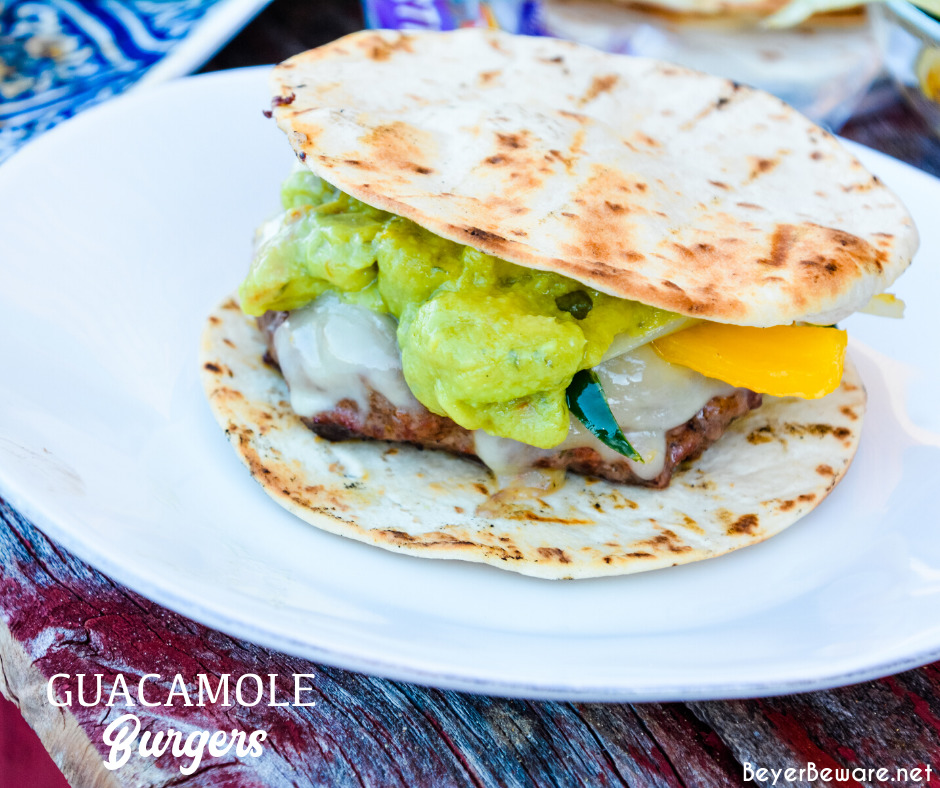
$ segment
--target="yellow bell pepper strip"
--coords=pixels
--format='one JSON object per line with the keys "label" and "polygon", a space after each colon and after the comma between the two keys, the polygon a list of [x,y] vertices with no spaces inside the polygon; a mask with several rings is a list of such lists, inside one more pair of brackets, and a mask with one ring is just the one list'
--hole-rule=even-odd
{"label": "yellow bell pepper strip", "polygon": [[793,396],[809,399],[820,398],[835,390],[841,381],[847,338],[845,331],[830,327],[793,325],[759,328],[706,322],[654,340],[652,345],[658,355],[668,362],[688,367],[706,376],[761,393],[776,396]]}

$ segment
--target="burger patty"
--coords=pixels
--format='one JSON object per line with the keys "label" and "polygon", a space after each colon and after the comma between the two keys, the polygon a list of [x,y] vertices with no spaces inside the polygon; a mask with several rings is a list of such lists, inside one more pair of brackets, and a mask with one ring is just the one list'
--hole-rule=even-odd
{"label": "burger patty", "polygon": [[[569,448],[541,458],[536,463],[536,467],[564,469],[617,482],[661,489],[667,487],[677,466],[684,461],[696,459],[707,448],[719,439],[733,421],[761,405],[763,396],[747,389],[738,388],[727,395],[713,397],[689,420],[666,432],[666,453],[663,471],[651,480],[636,476],[627,460],[611,461],[590,447]],[[437,449],[476,459],[474,433],[460,426],[448,417],[435,414],[427,410],[400,410],[379,392],[372,391],[367,412],[353,399],[343,399],[332,409],[301,420],[319,436],[332,441],[367,439],[409,443],[422,448]],[[257,319],[269,348],[264,360],[277,366],[273,340],[274,332],[287,316],[287,312],[269,312]]]}

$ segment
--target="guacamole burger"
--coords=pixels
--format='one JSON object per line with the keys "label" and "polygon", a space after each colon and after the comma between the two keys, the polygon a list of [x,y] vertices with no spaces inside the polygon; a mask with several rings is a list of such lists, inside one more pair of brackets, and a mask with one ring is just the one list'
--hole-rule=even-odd
{"label": "guacamole burger", "polygon": [[905,269],[916,247],[916,232],[901,202],[826,133],[770,95],[663,63],[604,54],[564,42],[474,31],[445,34],[356,33],[275,68],[273,113],[300,160],[282,187],[282,212],[259,229],[253,264],[238,293],[212,316],[203,344],[205,385],[215,414],[256,479],[284,506],[317,526],[381,546],[428,556],[473,559],[543,577],[579,577],[630,572],[710,557],[767,538],[812,509],[841,478],[856,449],[865,393],[845,357],[846,337],[832,324],[870,303]]}

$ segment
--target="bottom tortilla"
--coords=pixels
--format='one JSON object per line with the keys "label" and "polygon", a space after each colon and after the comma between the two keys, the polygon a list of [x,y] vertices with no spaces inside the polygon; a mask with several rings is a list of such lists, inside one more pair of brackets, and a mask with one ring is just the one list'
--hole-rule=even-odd
{"label": "bottom tortilla", "polygon": [[628,486],[570,474],[559,490],[529,497],[500,495],[493,475],[479,463],[438,451],[426,451],[406,445],[371,441],[329,442],[308,430],[290,408],[287,386],[278,371],[261,360],[266,348],[261,332],[230,298],[211,315],[202,340],[200,362],[204,387],[214,415],[252,475],[278,504],[316,527],[386,549],[429,558],[462,559],[541,578],[569,579],[628,574],[711,558],[759,542],[782,531],[816,507],[843,477],[857,449],[867,397],[854,366],[847,362],[843,381],[835,392],[819,400],[764,397],[764,405],[732,424],[723,437],[688,467],[679,467],[668,489],[659,490]]}

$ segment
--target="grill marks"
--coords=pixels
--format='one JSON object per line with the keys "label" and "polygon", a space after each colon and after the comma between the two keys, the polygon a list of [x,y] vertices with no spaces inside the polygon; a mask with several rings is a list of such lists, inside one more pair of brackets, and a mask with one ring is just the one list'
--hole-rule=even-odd
{"label": "grill marks", "polygon": [[742,516],[729,526],[728,531],[729,535],[753,535],[757,530],[759,526],[759,520],[756,514],[747,514]]}
{"label": "grill marks", "polygon": [[776,227],[771,237],[768,255],[755,259],[758,266],[790,273],[787,277],[779,280],[791,290],[793,299],[798,302],[803,296],[802,289],[817,296],[821,293],[828,294],[835,298],[847,282],[862,275],[881,271],[885,255],[884,251],[851,234],[818,225],[801,225],[781,224]]}
{"label": "grill marks", "polygon": [[413,53],[413,37],[407,34],[400,34],[395,38],[376,36],[360,39],[359,46],[370,60],[378,62],[388,61],[394,55],[398,53]]}
{"label": "grill marks", "polygon": [[[441,455],[383,443],[374,443],[366,474],[346,469],[327,443],[307,432],[290,409],[285,388],[274,367],[257,363],[265,342],[230,299],[210,317],[199,360],[204,387],[217,420],[240,457],[271,497],[311,524],[373,544],[416,555],[467,559],[544,577],[567,578],[638,571],[697,560],[760,541],[793,522],[788,512],[800,515],[817,504],[843,473],[852,453],[839,449],[803,458],[811,483],[785,498],[759,499],[740,507],[740,478],[729,492],[720,476],[706,474],[696,465],[680,469],[671,483],[680,491],[693,490],[707,502],[701,510],[649,503],[647,491],[614,487],[589,476],[573,481],[585,506],[570,507],[553,498],[517,501],[499,518],[475,515],[475,508],[491,499],[497,488],[488,476],[474,474],[472,463],[435,459]],[[864,409],[864,397],[852,372],[840,391],[857,393],[841,401],[839,414],[782,412],[769,423],[762,420],[760,409],[750,426],[742,424],[739,433],[762,436],[750,449],[757,455],[787,441],[800,446],[840,447],[857,439],[857,426]],[[410,423],[401,418],[393,428],[373,402],[369,414],[361,413],[347,400],[336,420],[336,437],[342,438],[371,425],[379,438],[418,441],[432,434],[440,447],[463,453],[471,448],[465,432],[430,413]],[[694,452],[701,439],[714,440],[717,417],[712,402],[694,422],[671,434],[670,441],[684,452]],[[412,479],[410,489],[397,500],[390,492],[401,490],[401,478]],[[581,457],[586,473],[597,472],[590,457]],[[598,540],[590,521],[609,527]],[[278,318],[270,314],[262,325],[268,333]],[[656,492],[656,501],[669,501],[669,491]],[[409,509],[409,500],[421,500],[420,507]],[[723,440],[735,441],[734,429]]]}
{"label": "grill marks", "polygon": [[437,155],[437,144],[434,135],[403,121],[394,121],[389,123],[375,126],[360,140],[368,148],[370,169],[380,170],[385,169],[404,170],[424,175],[433,173]]}
{"label": "grill marks", "polygon": [[594,100],[602,94],[610,92],[618,82],[619,78],[618,74],[609,74],[601,76],[595,76],[586,92],[579,101],[579,105],[583,106]]}
{"label": "grill marks", "polygon": [[794,228],[790,225],[779,225],[773,233],[769,259],[761,259],[757,262],[774,267],[780,267],[786,264],[787,258],[794,236]]}
{"label": "grill marks", "polygon": [[[576,276],[586,274],[601,289],[697,316],[740,322],[795,319],[832,306],[858,279],[904,268],[914,244],[903,212],[877,180],[862,170],[830,137],[772,99],[735,84],[652,63],[639,66],[562,42],[526,40],[466,31],[445,38],[367,31],[292,61],[276,72],[278,94],[295,99],[274,112],[284,131],[301,131],[306,138],[291,140],[311,168],[357,196],[412,219],[432,230],[517,262]],[[606,189],[593,162],[622,175]],[[513,94],[511,85],[525,83],[528,102]],[[395,91],[376,90],[380,72]]]}
{"label": "grill marks", "polygon": [[524,131],[516,133],[505,133],[497,132],[496,136],[499,147],[511,149],[515,150],[527,147],[527,142],[528,132]]}
{"label": "grill marks", "polygon": [[492,192],[501,194],[505,198],[524,207],[529,195],[542,189],[546,178],[553,176],[558,168],[556,159],[543,149],[541,141],[529,130],[511,131],[494,131],[489,152],[472,170],[482,176]]}
{"label": "grill marks", "polygon": [[[592,169],[593,175],[571,200],[578,205],[578,210],[569,225],[571,241],[565,251],[574,256],[598,262],[604,259],[621,259],[621,253],[632,249],[635,229],[633,215],[645,212],[632,197],[634,191],[645,191],[645,183],[640,190],[636,181],[628,178],[621,173],[596,164]],[[634,260],[642,259],[642,255],[637,255]]]}
{"label": "grill marks", "polygon": [[684,123],[681,127],[683,131],[690,131],[702,121],[710,116],[715,112],[726,111],[733,100],[739,94],[739,90],[741,86],[736,83],[729,83],[729,92],[721,95],[712,103],[703,108],[697,115],[690,120]]}
{"label": "grill marks", "polygon": [[748,182],[753,181],[761,176],[771,172],[781,163],[781,158],[768,158],[764,157],[750,156],[748,158],[750,169],[748,177]]}

